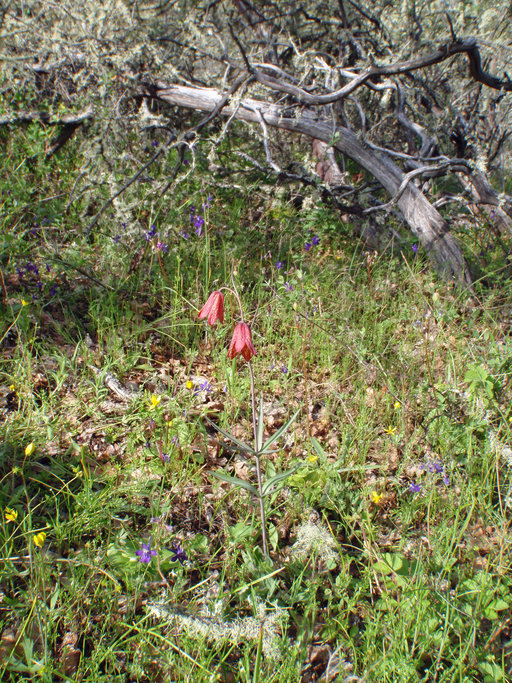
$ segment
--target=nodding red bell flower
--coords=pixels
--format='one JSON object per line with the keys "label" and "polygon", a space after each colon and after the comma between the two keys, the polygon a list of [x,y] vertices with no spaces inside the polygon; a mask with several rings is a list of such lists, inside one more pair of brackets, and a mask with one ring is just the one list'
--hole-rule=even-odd
{"label": "nodding red bell flower", "polygon": [[247,362],[252,358],[250,357],[257,355],[252,341],[252,337],[250,327],[245,323],[239,323],[235,327],[227,355],[229,359],[233,359],[236,355],[241,354]]}
{"label": "nodding red bell flower", "polygon": [[222,324],[224,321],[224,297],[222,293],[216,290],[211,293],[207,301],[199,313],[198,317],[201,319],[207,317],[208,322],[212,327],[218,319]]}

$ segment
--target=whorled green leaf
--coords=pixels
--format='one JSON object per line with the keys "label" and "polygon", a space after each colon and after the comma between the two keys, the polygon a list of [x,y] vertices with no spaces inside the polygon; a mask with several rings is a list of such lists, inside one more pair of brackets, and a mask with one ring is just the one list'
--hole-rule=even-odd
{"label": "whorled green leaf", "polygon": [[300,411],[300,409],[295,412],[287,422],[278,429],[275,433],[271,435],[263,445],[260,450],[258,454],[263,454],[267,453],[270,447],[275,441],[281,437],[283,433],[287,431],[290,426],[297,417]]}
{"label": "whorled green leaf", "polygon": [[242,452],[247,453],[254,456],[256,453],[252,447],[245,443],[241,441],[225,430],[213,422],[207,417],[205,417],[209,424],[213,426],[215,429],[229,440],[236,444]]}
{"label": "whorled green leaf", "polygon": [[299,466],[297,465],[283,472],[277,474],[265,481],[262,487],[262,496],[265,496],[269,494],[274,486],[281,481],[282,481],[294,473],[295,473]]}
{"label": "whorled green leaf", "polygon": [[221,480],[231,484],[238,487],[245,489],[254,495],[254,496],[259,497],[259,493],[256,487],[244,480],[216,471],[212,471],[211,474]]}
{"label": "whorled green leaf", "polygon": [[263,406],[263,397],[260,397],[260,402],[259,406],[257,426],[256,435],[256,450],[258,453],[260,449],[263,442],[264,419]]}

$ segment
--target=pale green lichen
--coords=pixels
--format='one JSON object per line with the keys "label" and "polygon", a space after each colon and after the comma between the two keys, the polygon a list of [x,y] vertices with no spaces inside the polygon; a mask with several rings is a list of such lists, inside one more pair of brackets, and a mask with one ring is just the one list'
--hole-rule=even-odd
{"label": "pale green lichen", "polygon": [[248,641],[257,644],[262,637],[262,651],[265,658],[272,661],[280,660],[280,650],[278,645],[281,631],[287,619],[287,613],[276,605],[272,610],[268,610],[261,602],[256,605],[256,616],[238,617],[229,621],[224,619],[214,611],[205,608],[196,616],[162,603],[155,603],[148,605],[149,614],[156,619],[164,622],[193,638],[203,639],[209,642],[218,643],[230,643],[239,645]]}

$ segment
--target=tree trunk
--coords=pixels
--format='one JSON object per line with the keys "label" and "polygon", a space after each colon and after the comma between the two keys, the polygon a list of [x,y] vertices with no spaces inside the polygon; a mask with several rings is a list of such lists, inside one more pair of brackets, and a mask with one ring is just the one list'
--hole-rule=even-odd
{"label": "tree trunk", "polygon": [[[384,155],[371,149],[361,142],[351,130],[340,126],[333,135],[332,126],[317,116],[313,110],[304,109],[298,115],[296,109],[289,111],[286,107],[248,98],[244,98],[238,102],[235,95],[229,104],[220,111],[224,116],[233,116],[244,121],[259,124],[261,115],[267,125],[306,135],[320,140],[334,147],[352,159],[379,181],[392,197],[396,195],[405,176],[400,168]],[[449,230],[447,223],[417,187],[410,182],[397,200],[396,204],[408,225],[426,251],[434,260],[443,276],[453,278],[461,284],[469,285],[471,281],[470,273],[457,242]],[[223,95],[216,90],[208,88],[195,88],[178,85],[168,85],[158,82],[147,87],[146,94],[171,104],[203,111],[213,111]]]}

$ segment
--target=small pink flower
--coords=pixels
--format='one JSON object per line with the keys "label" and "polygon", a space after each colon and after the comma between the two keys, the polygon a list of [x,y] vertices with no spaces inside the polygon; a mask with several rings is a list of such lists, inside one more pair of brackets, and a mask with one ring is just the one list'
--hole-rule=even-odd
{"label": "small pink flower", "polygon": [[236,355],[241,354],[247,362],[251,357],[257,355],[252,341],[252,337],[250,327],[245,323],[239,323],[235,327],[230,345],[227,354],[229,359],[233,359]]}
{"label": "small pink flower", "polygon": [[222,324],[224,321],[224,295],[219,291],[213,291],[210,295],[207,301],[199,313],[199,320],[207,317],[209,325],[213,326],[218,319]]}

